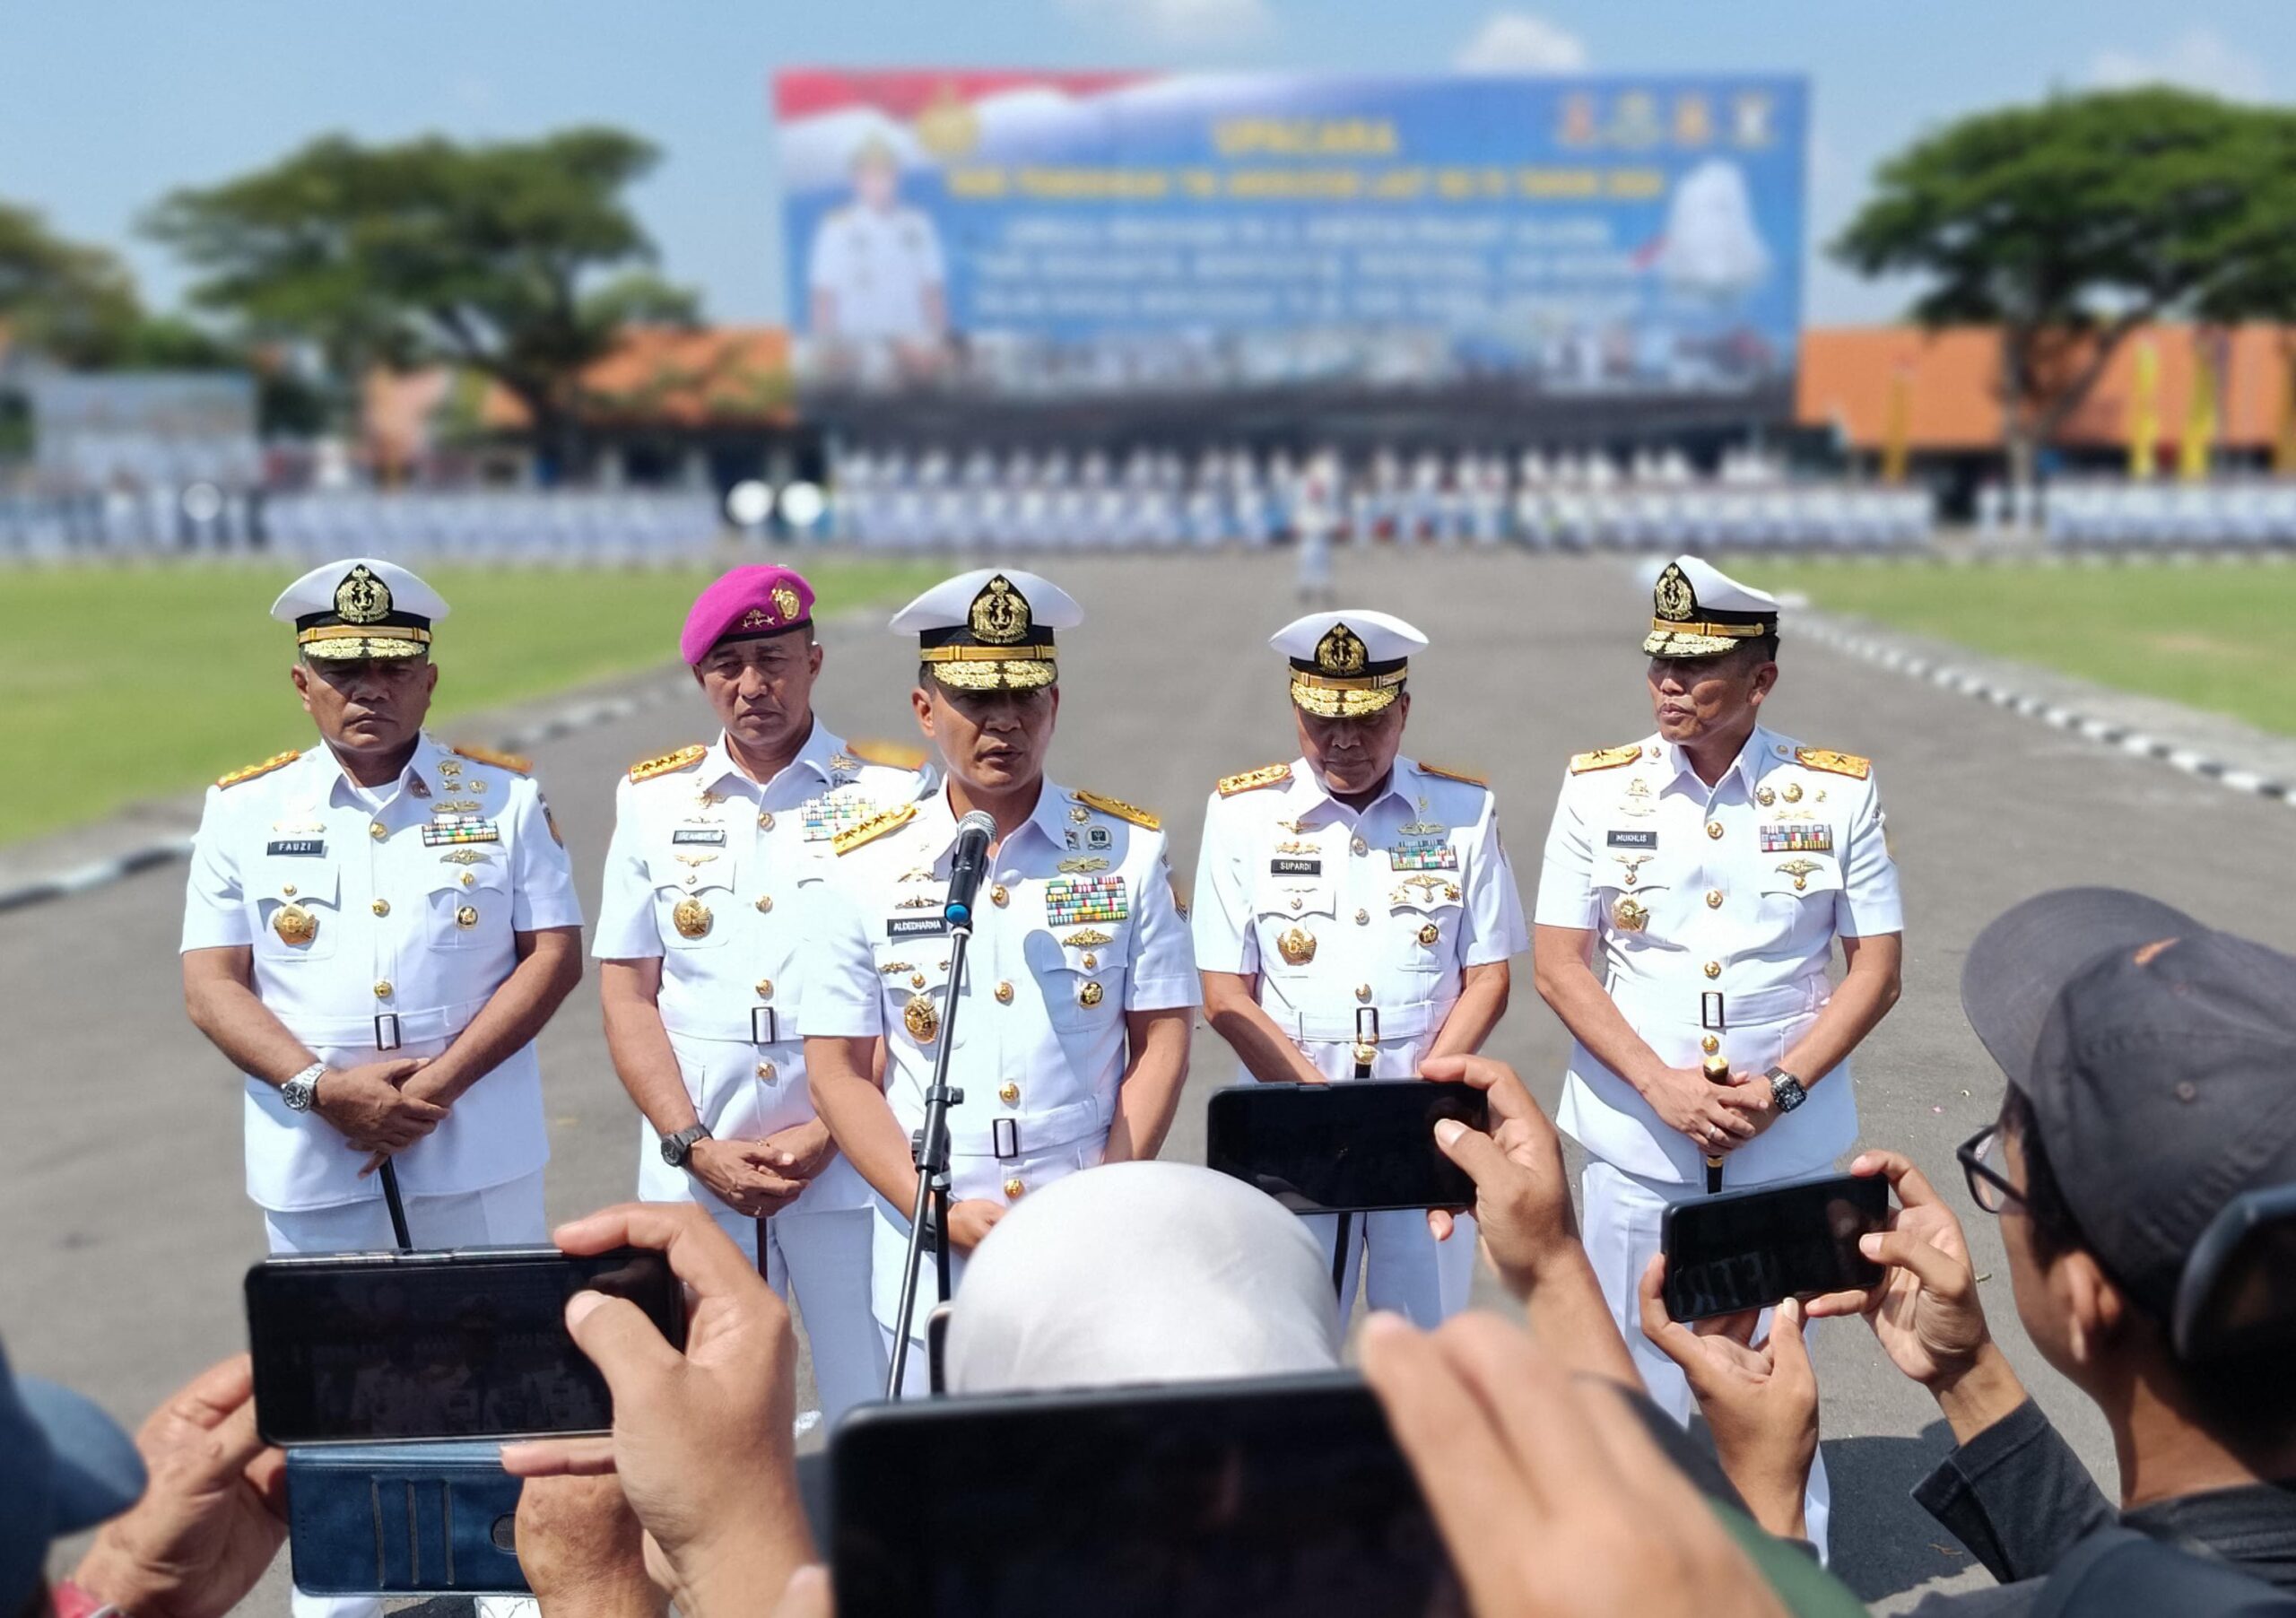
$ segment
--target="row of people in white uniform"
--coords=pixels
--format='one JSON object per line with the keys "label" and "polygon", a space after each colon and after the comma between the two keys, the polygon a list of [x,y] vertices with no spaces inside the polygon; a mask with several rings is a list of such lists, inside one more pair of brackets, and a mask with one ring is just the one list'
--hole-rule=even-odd
{"label": "row of people in white uniform", "polygon": [[336,490],[274,493],[262,502],[262,525],[271,554],[310,563],[352,551],[406,561],[619,563],[702,561],[720,542],[726,519],[711,491],[629,488],[617,490]]}
{"label": "row of people in white uniform", "polygon": [[[2048,484],[2038,502],[2040,527],[2052,544],[2084,548],[2213,547],[2257,547],[2296,544],[2296,480],[2259,476],[2195,482],[2110,478],[2058,478]],[[1980,493],[1980,535],[2001,526],[1998,490],[1990,502]],[[1990,526],[1984,520],[1989,508],[1995,519]]]}
{"label": "row of people in white uniform", "polygon": [[[619,788],[594,951],[613,1066],[642,1116],[638,1193],[704,1205],[802,1311],[824,1407],[832,1414],[880,1393],[889,1368],[923,1099],[944,1040],[950,1048],[953,1194],[944,1236],[959,1262],[1031,1189],[1102,1162],[1156,1155],[1178,1107],[1197,1005],[1258,1081],[1413,1077],[1429,1058],[1478,1049],[1503,1013],[1526,921],[1485,783],[1402,753],[1414,628],[1375,610],[1320,611],[1280,631],[1299,753],[1222,779],[1208,801],[1191,921],[1154,814],[1043,776],[1057,710],[1057,640],[1083,609],[1036,574],[986,568],[944,581],[892,619],[921,663],[912,704],[935,765],[848,746],[815,714],[812,588],[787,568],[744,566],[711,584],[687,616],[680,648],[725,727],[718,737],[633,764]],[[326,744],[227,775],[209,797],[190,873],[184,940],[187,998],[198,1026],[247,1077],[248,1181],[276,1252],[387,1247],[390,1231],[370,1171],[391,1161],[420,1246],[540,1240],[546,1136],[534,1038],[573,985],[581,918],[555,818],[522,760],[438,744],[422,731],[444,601],[405,569],[366,556],[314,569],[274,604],[300,648],[294,678]],[[1776,603],[1686,556],[1659,576],[1648,639],[1657,735],[1571,760],[1538,884],[1543,990],[1577,1040],[1561,1122],[1587,1147],[1587,1243],[1623,1323],[1665,1204],[1696,1193],[1702,1155],[1733,1151],[1733,1186],[1823,1166],[1856,1133],[1845,1058],[1888,1003],[1866,980],[1894,973],[1897,889],[1866,761],[1796,744],[1752,722],[1775,682]],[[1465,1305],[1473,1233],[1440,1248],[1422,1216],[1356,1221],[1339,1309],[1362,1271],[1370,1301],[1431,1323]],[[965,973],[956,974],[943,905],[960,815],[976,808],[996,822]],[[1549,948],[1579,960],[1592,996],[1547,986]],[[1653,1356],[1645,1367],[1660,1400],[1688,1413],[1679,1372]],[[1698,1050],[1728,1059],[1730,1093],[1695,1074]],[[1825,979],[1838,936],[1853,968],[1840,994]]]}

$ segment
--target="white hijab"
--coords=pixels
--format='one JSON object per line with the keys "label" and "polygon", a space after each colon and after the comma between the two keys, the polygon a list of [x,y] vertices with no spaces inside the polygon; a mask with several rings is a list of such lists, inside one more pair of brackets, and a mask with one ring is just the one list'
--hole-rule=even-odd
{"label": "white hijab", "polygon": [[1063,1179],[1016,1205],[979,1247],[962,1275],[949,1325],[946,1370],[952,1393],[989,1393],[1272,1375],[1335,1369],[1341,1361],[1341,1332],[1330,1276],[1320,1250],[1300,1220],[1255,1187],[1209,1169],[1175,1162],[1134,1161],[1097,1168]]}

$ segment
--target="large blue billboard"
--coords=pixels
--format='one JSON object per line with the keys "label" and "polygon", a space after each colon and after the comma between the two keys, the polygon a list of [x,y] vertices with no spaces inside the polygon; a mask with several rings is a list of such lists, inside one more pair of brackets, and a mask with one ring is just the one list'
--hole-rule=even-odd
{"label": "large blue billboard", "polygon": [[783,74],[775,84],[790,292],[801,380],[817,390],[921,385],[1013,396],[1334,387],[1378,391],[1493,382],[1543,396],[1747,395],[1777,389],[1793,375],[1800,304],[1807,90],[1798,78],[1368,77],[810,72]]}

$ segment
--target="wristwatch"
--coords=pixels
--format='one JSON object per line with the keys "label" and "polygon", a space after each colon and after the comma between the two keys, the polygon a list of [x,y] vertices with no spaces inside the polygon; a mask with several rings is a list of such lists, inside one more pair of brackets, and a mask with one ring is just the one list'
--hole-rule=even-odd
{"label": "wristwatch", "polygon": [[1772,1066],[1766,1073],[1778,1109],[1783,1113],[1789,1113],[1803,1104],[1806,1098],[1806,1090],[1798,1079],[1781,1066]]}
{"label": "wristwatch", "polygon": [[298,1112],[308,1112],[314,1104],[317,1082],[327,1070],[326,1062],[316,1062],[283,1083],[280,1089],[282,1101],[289,1109]]}
{"label": "wristwatch", "polygon": [[698,1123],[660,1138],[660,1149],[664,1161],[674,1169],[684,1169],[693,1146],[700,1140],[712,1138],[710,1131],[705,1124]]}

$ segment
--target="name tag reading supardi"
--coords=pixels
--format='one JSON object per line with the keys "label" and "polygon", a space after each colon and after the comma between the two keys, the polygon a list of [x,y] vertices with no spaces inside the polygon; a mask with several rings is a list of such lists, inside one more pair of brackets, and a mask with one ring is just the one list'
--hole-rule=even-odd
{"label": "name tag reading supardi", "polygon": [[1322,874],[1322,861],[1318,858],[1274,857],[1270,860],[1270,874],[1316,876]]}

